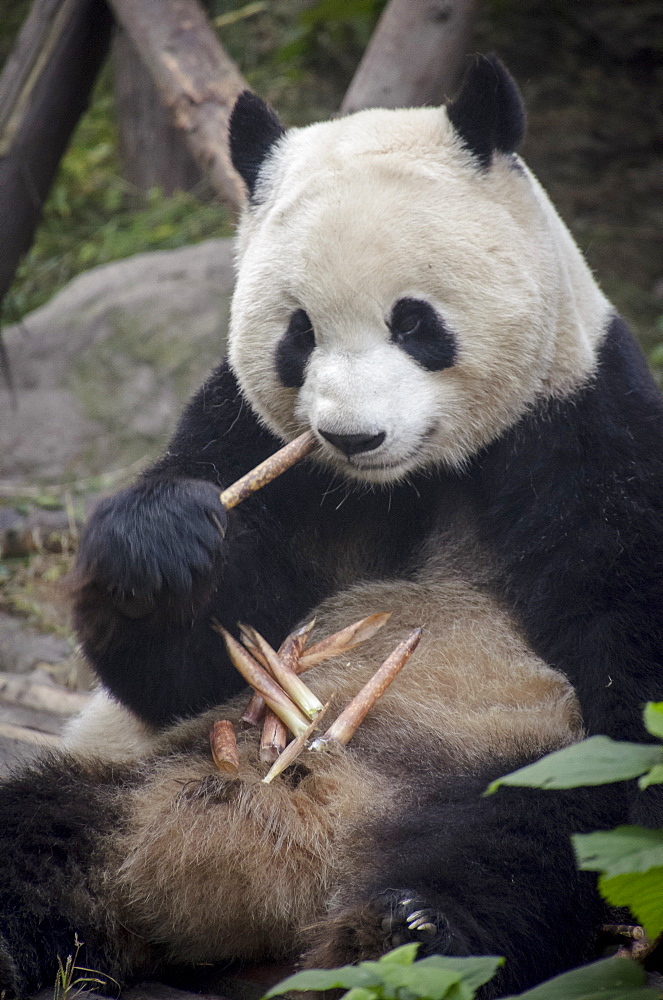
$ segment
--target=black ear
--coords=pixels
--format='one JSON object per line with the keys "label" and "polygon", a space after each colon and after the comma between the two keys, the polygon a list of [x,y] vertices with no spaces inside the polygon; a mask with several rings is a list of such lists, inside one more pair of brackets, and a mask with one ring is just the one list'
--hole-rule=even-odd
{"label": "black ear", "polygon": [[258,175],[263,162],[273,145],[284,135],[285,131],[276,114],[262,99],[249,91],[243,91],[238,98],[230,116],[229,127],[230,151],[233,165],[245,182],[250,197],[253,197]]}
{"label": "black ear", "polygon": [[515,152],[524,137],[526,118],[522,98],[515,82],[500,60],[494,55],[476,57],[467,72],[458,96],[447,108],[449,119],[466,146],[477,158],[483,168],[490,166],[494,150],[506,153]]}

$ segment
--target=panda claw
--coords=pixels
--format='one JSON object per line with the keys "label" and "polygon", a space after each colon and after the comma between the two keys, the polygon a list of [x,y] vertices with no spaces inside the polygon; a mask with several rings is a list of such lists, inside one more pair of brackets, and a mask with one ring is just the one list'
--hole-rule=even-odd
{"label": "panda claw", "polygon": [[388,912],[382,919],[380,924],[382,932],[390,937],[390,942],[392,947],[407,943],[415,939],[430,939],[438,933],[437,916],[436,911],[429,907],[422,906],[422,900],[414,895],[395,899]]}
{"label": "panda claw", "polygon": [[406,922],[409,930],[412,932],[429,937],[433,935],[437,932],[437,926],[432,918],[434,915],[430,909],[420,909],[410,914],[407,918]]}

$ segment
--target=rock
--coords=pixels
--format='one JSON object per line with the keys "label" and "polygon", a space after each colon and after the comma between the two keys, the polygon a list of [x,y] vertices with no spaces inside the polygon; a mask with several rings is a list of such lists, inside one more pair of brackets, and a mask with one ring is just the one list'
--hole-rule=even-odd
{"label": "rock", "polygon": [[72,645],[67,639],[54,635],[41,633],[22,623],[20,619],[0,613],[0,671],[12,673],[25,673],[32,670],[39,663],[58,664],[72,656]]}
{"label": "rock", "polygon": [[6,384],[0,384],[0,478],[7,487],[27,483],[67,482],[114,470],[155,455],[162,448],[184,402],[223,354],[233,279],[232,241],[219,239],[172,251],[143,254],[94,269],[77,277],[47,304],[3,332],[15,394],[14,406]]}

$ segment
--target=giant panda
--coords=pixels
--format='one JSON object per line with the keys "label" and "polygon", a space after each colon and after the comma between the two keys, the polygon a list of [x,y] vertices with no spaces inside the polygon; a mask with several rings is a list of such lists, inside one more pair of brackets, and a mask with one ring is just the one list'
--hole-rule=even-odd
{"label": "giant panda", "polygon": [[[166,975],[172,965],[285,958],[323,967],[375,957],[397,944],[417,940],[421,954],[500,954],[507,960],[498,977],[483,988],[482,999],[513,993],[591,958],[605,914],[590,874],[576,871],[569,834],[627,822],[660,823],[658,790],[635,794],[627,785],[555,793],[513,788],[483,797],[489,780],[592,733],[642,741],[641,703],[663,697],[663,405],[633,338],[604,295],[543,191],[517,154],[525,119],[516,85],[498,59],[476,58],[455,101],[446,107],[367,111],[288,132],[258,96],[242,94],[231,117],[230,152],[249,195],[239,228],[228,358],[193,397],[165,454],[133,486],[100,503],[80,544],[75,595],[76,629],[102,686],[91,707],[70,729],[66,749],[17,774],[0,789],[0,990],[20,998],[48,982],[78,936],[82,964],[119,981]],[[379,610],[393,614],[373,642],[309,671],[310,684],[334,716],[411,627],[423,627],[422,644],[345,749],[304,755],[273,784],[265,786],[255,730],[239,729],[240,773],[233,779],[215,769],[209,747],[210,726],[219,717],[239,721],[247,697],[210,621],[251,623],[275,645],[298,623],[315,616],[318,636]],[[219,491],[306,428],[317,436],[317,452],[229,513],[220,506]]]}

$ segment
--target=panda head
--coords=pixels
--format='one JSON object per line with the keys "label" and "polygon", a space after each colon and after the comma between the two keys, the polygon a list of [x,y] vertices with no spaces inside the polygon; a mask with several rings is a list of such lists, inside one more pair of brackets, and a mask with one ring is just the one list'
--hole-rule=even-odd
{"label": "panda head", "polygon": [[237,280],[231,315],[229,359],[245,396],[264,423],[284,440],[311,427],[321,440],[320,457],[354,479],[387,483],[436,464],[459,468],[542,397],[569,393],[590,374],[607,307],[581,256],[541,189],[515,154],[525,126],[521,100],[513,80],[496,58],[476,59],[456,100],[449,107],[363,111],[345,118],[285,132],[273,111],[248,91],[239,98],[231,118],[230,136],[232,161],[246,183],[249,199],[239,228]]}

